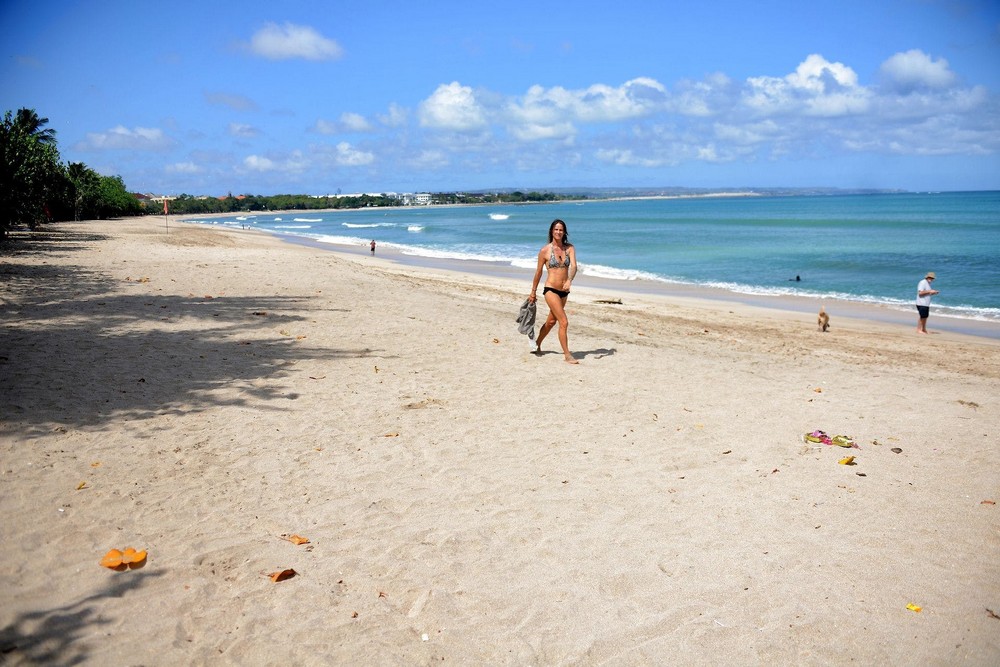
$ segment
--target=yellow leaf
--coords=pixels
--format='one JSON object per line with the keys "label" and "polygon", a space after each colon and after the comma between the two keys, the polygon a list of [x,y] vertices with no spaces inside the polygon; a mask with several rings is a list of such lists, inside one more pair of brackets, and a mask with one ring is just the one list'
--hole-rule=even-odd
{"label": "yellow leaf", "polygon": [[76,490],[81,490],[87,488],[87,482],[85,481],[81,481],[76,488]]}
{"label": "yellow leaf", "polygon": [[912,603],[910,603],[906,605],[906,608],[917,613],[921,612],[923,608],[919,606]]}
{"label": "yellow leaf", "polygon": [[292,535],[282,538],[291,542],[296,545],[307,544],[309,543],[309,539],[298,535]]}
{"label": "yellow leaf", "polygon": [[848,456],[838,461],[839,464],[844,465],[855,465],[854,463],[855,457],[853,456]]}

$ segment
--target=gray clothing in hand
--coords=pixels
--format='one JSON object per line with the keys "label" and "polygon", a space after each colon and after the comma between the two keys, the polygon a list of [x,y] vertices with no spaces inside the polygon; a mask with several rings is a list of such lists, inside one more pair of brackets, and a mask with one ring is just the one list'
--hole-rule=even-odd
{"label": "gray clothing in hand", "polygon": [[520,324],[518,328],[520,334],[526,334],[530,340],[535,340],[535,335],[534,326],[536,315],[536,305],[533,301],[526,299],[519,309],[519,314],[516,321]]}

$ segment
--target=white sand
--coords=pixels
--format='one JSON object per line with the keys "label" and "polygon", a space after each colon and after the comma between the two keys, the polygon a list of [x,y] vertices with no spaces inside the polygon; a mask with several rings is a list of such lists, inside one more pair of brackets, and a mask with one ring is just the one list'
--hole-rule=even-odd
{"label": "white sand", "polygon": [[[513,322],[530,282],[400,267],[387,261],[297,246],[252,232],[172,225],[168,235],[156,219],[54,225],[29,251],[0,256],[0,505],[3,515],[0,663],[65,665],[290,664],[656,664],[998,664],[1000,655],[1000,596],[1000,509],[984,501],[1000,501],[1000,342],[949,333],[920,337],[908,327],[836,319],[829,334],[817,334],[813,317],[719,303],[622,295],[621,306],[592,303],[609,295],[579,279],[570,301],[570,343],[581,365],[564,364],[554,334],[536,358]],[[147,548],[149,561],[143,569],[116,573],[97,565],[108,548]],[[802,443],[801,435],[814,429],[855,436],[859,450]],[[274,584],[264,575],[286,567],[299,576]],[[280,537],[292,533],[311,540],[298,547]]]}

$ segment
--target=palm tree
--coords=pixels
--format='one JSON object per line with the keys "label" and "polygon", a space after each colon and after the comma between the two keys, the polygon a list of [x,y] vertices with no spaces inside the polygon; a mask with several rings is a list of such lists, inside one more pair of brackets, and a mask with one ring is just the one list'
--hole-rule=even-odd
{"label": "palm tree", "polygon": [[40,118],[34,109],[20,108],[17,112],[14,121],[14,126],[15,130],[23,132],[28,136],[32,136],[40,143],[54,146],[56,142],[56,130],[49,128],[44,130],[43,127],[49,123],[49,118]]}
{"label": "palm tree", "polygon": [[79,221],[81,212],[85,198],[96,188],[99,181],[98,174],[81,162],[74,163],[70,162],[67,168],[67,177],[73,186],[74,190],[74,220]]}
{"label": "palm tree", "polygon": [[63,171],[59,163],[54,130],[45,128],[49,119],[40,118],[34,110],[22,108],[15,114],[9,111],[5,112],[0,123],[0,239],[6,236],[8,231],[19,225],[26,225],[31,229],[48,217],[47,204],[61,179]]}

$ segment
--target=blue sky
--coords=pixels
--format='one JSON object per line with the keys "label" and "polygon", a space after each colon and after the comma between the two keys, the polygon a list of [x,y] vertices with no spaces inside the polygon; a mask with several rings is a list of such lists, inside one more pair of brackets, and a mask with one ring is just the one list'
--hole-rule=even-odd
{"label": "blue sky", "polygon": [[122,176],[129,190],[169,194],[398,192],[567,187],[854,187],[920,190],[1000,189],[1000,4],[994,0],[886,0],[718,2],[452,2],[191,2],[12,0],[0,4],[0,111],[33,108],[54,127],[63,159]]}

